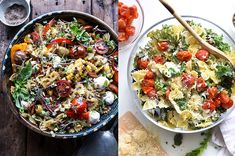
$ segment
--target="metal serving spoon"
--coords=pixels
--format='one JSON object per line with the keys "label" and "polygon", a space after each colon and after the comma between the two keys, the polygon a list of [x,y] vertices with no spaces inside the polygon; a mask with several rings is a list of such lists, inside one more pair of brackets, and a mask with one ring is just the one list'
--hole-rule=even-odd
{"label": "metal serving spoon", "polygon": [[216,56],[227,60],[231,66],[232,68],[233,66],[233,70],[235,70],[235,66],[232,61],[229,57],[225,55],[225,53],[213,46],[208,43],[199,36],[185,20],[179,15],[178,14],[169,3],[165,0],[159,0],[172,15],[183,25],[185,29],[187,29],[196,40],[200,43],[203,48],[207,50],[212,54]]}
{"label": "metal serving spoon", "polygon": [[117,124],[118,120],[117,118],[109,131],[100,131],[93,134],[89,136],[88,137],[83,143],[80,149],[73,154],[73,156],[117,156],[118,154],[118,145],[113,133],[115,128],[117,128]]}

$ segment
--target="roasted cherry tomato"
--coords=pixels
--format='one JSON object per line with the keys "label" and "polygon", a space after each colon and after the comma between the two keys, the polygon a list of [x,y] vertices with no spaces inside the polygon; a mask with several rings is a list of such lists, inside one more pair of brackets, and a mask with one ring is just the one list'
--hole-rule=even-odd
{"label": "roasted cherry tomato", "polygon": [[105,54],[109,51],[109,47],[108,46],[103,39],[98,40],[95,44],[95,46],[94,46],[97,53],[103,55],[101,54]]}
{"label": "roasted cherry tomato", "polygon": [[85,47],[81,45],[76,45],[78,46],[75,46],[72,48],[70,50],[69,56],[72,58],[76,59],[81,58],[85,58],[87,55],[87,51]]}
{"label": "roasted cherry tomato", "polygon": [[159,64],[164,64],[165,60],[163,57],[159,56],[156,56],[153,58],[156,63]]}
{"label": "roasted cherry tomato", "polygon": [[157,96],[157,93],[155,89],[150,90],[152,91],[147,92],[147,96],[150,98],[153,98]]}
{"label": "roasted cherry tomato", "polygon": [[197,82],[196,87],[198,92],[202,92],[206,90],[207,89],[207,85],[205,81],[202,77],[199,77],[197,80]]}
{"label": "roasted cherry tomato", "polygon": [[154,79],[155,77],[155,76],[154,72],[150,71],[148,71],[145,76],[144,79]]}
{"label": "roasted cherry tomato", "polygon": [[40,38],[39,32],[38,34],[36,31],[32,32],[31,34],[33,42],[37,42]]}
{"label": "roasted cherry tomato", "polygon": [[214,111],[216,107],[214,102],[211,100],[207,100],[203,103],[202,108],[205,109],[210,109],[211,113],[212,112]]}
{"label": "roasted cherry tomato", "polygon": [[221,106],[221,101],[219,97],[215,97],[217,98],[213,99],[214,103],[216,107],[217,108]]}
{"label": "roasted cherry tomato", "polygon": [[186,62],[190,60],[192,56],[191,52],[187,51],[179,51],[176,55],[177,58],[181,61],[185,61]]}
{"label": "roasted cherry tomato", "polygon": [[166,98],[169,99],[170,92],[171,92],[170,88],[168,88],[165,94]]}
{"label": "roasted cherry tomato", "polygon": [[200,50],[195,54],[196,58],[202,61],[206,61],[207,60],[209,56],[209,52],[206,50],[200,49],[202,50]]}
{"label": "roasted cherry tomato", "polygon": [[231,99],[226,103],[222,103],[222,105],[221,106],[226,109],[228,109],[232,107],[233,105],[233,100]]}
{"label": "roasted cherry tomato", "polygon": [[141,85],[143,86],[150,87],[154,87],[155,85],[155,81],[152,79],[145,79],[143,80]]}
{"label": "roasted cherry tomato", "polygon": [[126,33],[124,32],[118,32],[118,41],[121,42],[122,42],[127,40],[126,35]]}
{"label": "roasted cherry tomato", "polygon": [[228,103],[230,99],[228,94],[224,91],[221,91],[219,95],[221,102],[221,103],[225,103],[224,104]]}
{"label": "roasted cherry tomato", "polygon": [[50,21],[49,22],[44,28],[43,35],[47,35],[46,34],[49,30],[54,24],[56,21],[54,18]]}
{"label": "roasted cherry tomato", "polygon": [[169,47],[169,45],[167,41],[162,41],[157,43],[157,47],[159,51],[166,51]]}
{"label": "roasted cherry tomato", "polygon": [[126,18],[129,18],[130,16],[130,11],[128,6],[124,5],[123,4],[120,8],[120,15]]}
{"label": "roasted cherry tomato", "polygon": [[71,110],[72,108],[76,113],[80,114],[85,112],[87,108],[87,105],[85,101],[81,101],[80,99],[76,98],[72,100]]}
{"label": "roasted cherry tomato", "polygon": [[194,85],[195,81],[195,79],[191,74],[183,73],[182,78],[183,85],[190,88],[191,87]]}
{"label": "roasted cherry tomato", "polygon": [[148,95],[147,94],[153,90],[155,90],[155,88],[154,87],[144,86],[142,84],[141,88],[144,93],[144,94]]}
{"label": "roasted cherry tomato", "polygon": [[69,81],[63,80],[59,80],[55,83],[57,84],[56,91],[58,96],[61,97],[66,97],[70,95],[71,91],[71,86]]}
{"label": "roasted cherry tomato", "polygon": [[75,43],[71,41],[71,40],[63,38],[56,38],[58,39],[54,39],[50,42],[53,43],[61,43],[73,45]]}
{"label": "roasted cherry tomato", "polygon": [[90,114],[90,112],[85,112],[79,115],[79,119],[85,120],[89,120]]}
{"label": "roasted cherry tomato", "polygon": [[146,69],[149,63],[149,60],[146,60],[139,58],[137,61],[138,68],[141,69]]}
{"label": "roasted cherry tomato", "polygon": [[133,26],[127,26],[126,29],[126,34],[129,36],[133,36],[135,33],[135,27]]}
{"label": "roasted cherry tomato", "polygon": [[109,84],[108,89],[109,87],[109,91],[110,90],[118,95],[118,87],[114,84]]}
{"label": "roasted cherry tomato", "polygon": [[120,18],[119,20],[118,18],[118,29],[119,31],[124,30],[125,30],[126,26],[126,20],[125,22],[124,18]]}
{"label": "roasted cherry tomato", "polygon": [[207,89],[208,97],[209,99],[213,99],[214,98],[217,96],[218,91],[217,87],[211,87]]}
{"label": "roasted cherry tomato", "polygon": [[133,6],[129,7],[131,16],[134,16],[132,17],[136,19],[137,17],[138,19],[138,13],[137,8],[134,4]]}
{"label": "roasted cherry tomato", "polygon": [[66,115],[70,118],[76,119],[77,117],[78,119],[78,115],[71,109],[70,109],[66,111]]}

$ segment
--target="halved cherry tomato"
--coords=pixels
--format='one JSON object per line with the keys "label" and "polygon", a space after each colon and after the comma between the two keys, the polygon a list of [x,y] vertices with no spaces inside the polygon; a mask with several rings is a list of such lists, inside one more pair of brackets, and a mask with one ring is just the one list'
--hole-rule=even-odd
{"label": "halved cherry tomato", "polygon": [[179,51],[176,55],[177,58],[181,61],[185,61],[186,62],[190,60],[192,56],[191,52],[187,51]]}
{"label": "halved cherry tomato", "polygon": [[155,81],[152,79],[144,79],[141,84],[141,86],[152,87],[156,86],[155,85]]}
{"label": "halved cherry tomato", "polygon": [[233,100],[231,99],[226,103],[222,103],[222,105],[221,106],[226,109],[228,109],[232,107],[233,105]]}
{"label": "halved cherry tomato", "polygon": [[194,85],[195,81],[195,79],[191,74],[183,73],[182,78],[183,85],[190,88],[191,87]]}
{"label": "halved cherry tomato", "polygon": [[218,97],[214,99],[213,100],[216,107],[217,108],[221,106],[221,101],[219,97]]}
{"label": "halved cherry tomato", "polygon": [[145,76],[144,79],[154,79],[155,75],[154,72],[150,71],[148,71]]}
{"label": "halved cherry tomato", "polygon": [[141,69],[146,69],[149,63],[149,60],[146,60],[139,58],[137,61],[138,68]]}
{"label": "halved cherry tomato", "polygon": [[154,87],[145,86],[141,86],[141,88],[144,93],[144,94],[148,95],[147,94],[153,90],[155,90]]}
{"label": "halved cherry tomato", "polygon": [[214,102],[211,100],[207,100],[203,103],[202,108],[205,109],[210,109],[211,113],[212,112],[214,111],[216,107]]}
{"label": "halved cherry tomato", "polygon": [[54,39],[50,42],[53,43],[61,43],[73,45],[75,43],[71,41],[71,40],[63,38],[56,38],[58,39]]}
{"label": "halved cherry tomato", "polygon": [[76,98],[72,100],[72,102],[71,109],[75,111],[74,112],[79,114],[84,113],[87,108],[87,105],[85,101],[81,101],[80,99]]}
{"label": "halved cherry tomato", "polygon": [[219,95],[221,102],[225,104],[228,103],[230,99],[228,95],[225,91],[221,91]]}
{"label": "halved cherry tomato", "polygon": [[124,4],[122,2],[118,2],[118,7],[120,7]]}
{"label": "halved cherry tomato", "polygon": [[147,92],[147,96],[150,98],[153,98],[157,96],[157,93],[155,89],[153,88],[151,91]]}
{"label": "halved cherry tomato", "polygon": [[206,50],[200,49],[202,50],[200,50],[195,54],[196,58],[202,61],[206,61],[207,60],[209,56],[209,52]]}
{"label": "halved cherry tomato", "polygon": [[95,44],[95,46],[94,46],[97,53],[103,55],[101,54],[105,54],[109,51],[109,47],[108,46],[103,39],[99,39]]}
{"label": "halved cherry tomato", "polygon": [[159,56],[156,56],[152,59],[158,64],[164,64],[165,60],[163,57]]}
{"label": "halved cherry tomato", "polygon": [[32,32],[31,34],[33,42],[37,42],[40,38],[39,32],[38,34],[36,31]]}
{"label": "halved cherry tomato", "polygon": [[208,98],[211,99],[215,98],[217,95],[218,91],[217,87],[211,87],[207,89],[208,94]]}
{"label": "halved cherry tomato", "polygon": [[130,36],[133,36],[135,33],[135,27],[133,26],[127,26],[126,29],[126,34]]}
{"label": "halved cherry tomato", "polygon": [[114,84],[109,84],[108,89],[109,87],[109,91],[110,90],[118,95],[118,87]]}
{"label": "halved cherry tomato", "polygon": [[70,109],[66,111],[66,115],[70,118],[77,119],[78,117],[76,113],[71,109]]}
{"label": "halved cherry tomato", "polygon": [[163,42],[158,42],[157,45],[157,47],[159,51],[166,51],[169,47],[169,45],[167,41],[161,41]]}
{"label": "halved cherry tomato", "polygon": [[170,88],[168,88],[165,94],[166,98],[169,99],[170,92],[171,92]]}
{"label": "halved cherry tomato", "polygon": [[90,112],[85,112],[79,115],[79,119],[85,120],[89,120],[90,114]]}
{"label": "halved cherry tomato", "polygon": [[124,32],[118,32],[118,40],[119,42],[123,42],[127,40],[126,35],[126,33]]}
{"label": "halved cherry tomato", "polygon": [[70,49],[69,56],[72,58],[76,59],[81,58],[85,58],[87,55],[87,51],[85,47],[81,45],[78,45],[74,46],[74,47]]}
{"label": "halved cherry tomato", "polygon": [[122,18],[120,19],[118,19],[118,29],[119,31],[124,30],[125,30],[126,26],[126,21]]}
{"label": "halved cherry tomato", "polygon": [[120,8],[120,15],[126,18],[128,18],[130,16],[130,12],[129,7],[123,4]]}
{"label": "halved cherry tomato", "polygon": [[56,91],[57,95],[60,97],[66,97],[70,95],[71,91],[71,86],[69,81],[65,80],[59,80],[55,83],[57,84]]}
{"label": "halved cherry tomato", "polygon": [[134,4],[133,6],[129,7],[131,16],[133,16],[133,18],[138,18],[138,15],[137,8]]}
{"label": "halved cherry tomato", "polygon": [[43,35],[47,35],[46,34],[49,30],[54,24],[56,21],[54,18],[50,21],[49,22],[44,28]]}
{"label": "halved cherry tomato", "polygon": [[197,79],[197,83],[196,87],[198,92],[202,92],[206,90],[207,89],[207,85],[205,81],[202,77],[200,77]]}

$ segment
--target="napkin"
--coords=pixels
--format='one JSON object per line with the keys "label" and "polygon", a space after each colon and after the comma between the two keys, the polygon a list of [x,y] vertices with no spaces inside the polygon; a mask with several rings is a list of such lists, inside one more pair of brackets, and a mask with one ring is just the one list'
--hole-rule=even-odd
{"label": "napkin", "polygon": [[221,149],[218,154],[217,156],[235,156],[235,110],[233,110],[229,116],[219,125],[219,128],[216,128],[213,133],[212,138],[212,142],[221,147]]}

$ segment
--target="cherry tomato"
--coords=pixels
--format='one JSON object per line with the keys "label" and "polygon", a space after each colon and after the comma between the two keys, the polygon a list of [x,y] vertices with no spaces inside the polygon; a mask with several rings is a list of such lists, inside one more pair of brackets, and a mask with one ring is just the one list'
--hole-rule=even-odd
{"label": "cherry tomato", "polygon": [[126,35],[126,33],[124,32],[118,32],[118,40],[119,42],[123,42],[127,40]]}
{"label": "cherry tomato", "polygon": [[169,47],[169,45],[167,41],[161,41],[163,42],[158,42],[157,45],[157,47],[159,51],[166,51]]}
{"label": "cherry tomato", "polygon": [[219,97],[218,97],[214,99],[213,98],[214,103],[216,107],[216,108],[220,107],[221,103],[221,101]]}
{"label": "cherry tomato", "polygon": [[78,118],[77,114],[71,109],[70,109],[66,111],[66,115],[70,118],[76,119],[77,118]]}
{"label": "cherry tomato", "polygon": [[95,46],[94,46],[97,53],[100,54],[105,54],[109,51],[109,47],[108,46],[103,39],[98,40],[95,44]]}
{"label": "cherry tomato", "polygon": [[146,60],[139,58],[137,61],[138,68],[141,69],[146,69],[149,63],[149,60]]}
{"label": "cherry tomato", "polygon": [[90,112],[85,112],[79,115],[80,120],[81,119],[84,120],[89,120],[90,114]]}
{"label": "cherry tomato", "polygon": [[59,80],[55,83],[57,84],[56,91],[58,96],[61,97],[66,97],[70,95],[71,91],[71,86],[69,81],[63,80]]}
{"label": "cherry tomato", "polygon": [[183,85],[190,88],[191,87],[193,86],[195,82],[195,78],[191,75],[186,73],[183,73],[182,78]]}
{"label": "cherry tomato", "polygon": [[124,5],[123,4],[120,8],[120,15],[126,18],[128,18],[130,15],[130,11],[128,6]]}
{"label": "cherry tomato", "polygon": [[166,98],[169,99],[170,92],[171,92],[170,88],[168,88],[165,94]]}
{"label": "cherry tomato", "polygon": [[56,38],[58,39],[54,39],[50,42],[53,43],[61,43],[73,45],[75,43],[71,41],[71,40],[63,38]]}
{"label": "cherry tomato", "polygon": [[119,32],[120,30],[124,30],[126,27],[126,21],[122,18],[118,20],[118,28]]}
{"label": "cherry tomato", "polygon": [[76,98],[72,100],[71,110],[72,109],[73,109],[75,113],[79,114],[84,113],[87,108],[87,105],[85,101],[80,101],[80,99]]}
{"label": "cherry tomato", "polygon": [[208,98],[212,99],[215,98],[218,92],[218,91],[217,87],[211,87],[207,89],[208,94]]}
{"label": "cherry tomato", "polygon": [[150,98],[153,98],[157,96],[157,93],[155,89],[150,90],[152,91],[147,92],[147,96]]}
{"label": "cherry tomato", "polygon": [[207,100],[203,103],[202,108],[205,109],[210,109],[211,113],[212,112],[214,111],[216,107],[214,102],[211,100]]}
{"label": "cherry tomato", "polygon": [[36,31],[32,32],[31,34],[33,42],[37,42],[40,38],[39,32],[38,34]]}
{"label": "cherry tomato", "polygon": [[228,109],[232,107],[233,105],[233,100],[231,99],[226,103],[222,103],[222,105],[221,106],[226,109]]}
{"label": "cherry tomato", "polygon": [[69,56],[72,58],[76,59],[81,58],[85,58],[87,55],[87,51],[85,47],[81,45],[78,45],[74,46],[74,47],[70,49]]}
{"label": "cherry tomato", "polygon": [[163,57],[159,56],[156,56],[153,58],[156,63],[159,64],[164,64],[165,60]]}
{"label": "cherry tomato", "polygon": [[152,79],[145,79],[143,80],[141,85],[143,86],[150,87],[154,87],[155,85],[155,81]]}
{"label": "cherry tomato", "polygon": [[47,35],[46,34],[49,30],[54,24],[56,21],[54,18],[50,21],[49,22],[44,28],[43,35]]}
{"label": "cherry tomato", "polygon": [[118,95],[118,87],[114,84],[109,84],[108,89],[109,87],[109,91],[110,90]]}
{"label": "cherry tomato", "polygon": [[144,79],[154,79],[155,75],[154,72],[150,71],[148,71],[145,76]]}
{"label": "cherry tomato", "polygon": [[219,95],[220,97],[221,102],[225,104],[229,102],[230,99],[228,95],[225,91],[221,91]]}
{"label": "cherry tomato", "polygon": [[115,71],[114,74],[113,78],[116,85],[117,84],[118,86],[118,71]]}
{"label": "cherry tomato", "polygon": [[118,7],[120,7],[124,4],[122,2],[118,2]]}
{"label": "cherry tomato", "polygon": [[129,7],[131,16],[133,16],[133,18],[136,18],[134,19],[138,18],[138,15],[137,8],[134,4],[133,6]]}
{"label": "cherry tomato", "polygon": [[187,51],[179,51],[176,55],[177,58],[181,61],[185,61],[186,62],[190,60],[192,56],[191,52]]}
{"label": "cherry tomato", "polygon": [[141,87],[141,88],[144,93],[144,94],[148,94],[149,93],[153,90],[155,90],[154,87],[144,86]]}
{"label": "cherry tomato", "polygon": [[126,27],[126,34],[130,36],[133,36],[135,33],[135,27],[133,26],[130,26]]}
{"label": "cherry tomato", "polygon": [[207,89],[207,85],[205,81],[202,77],[200,77],[197,79],[197,83],[196,87],[198,92],[202,92],[206,90]]}
{"label": "cherry tomato", "polygon": [[207,60],[209,56],[209,52],[206,50],[200,49],[202,50],[200,50],[195,54],[196,58],[202,61],[206,61]]}

